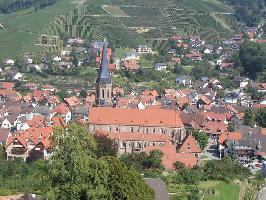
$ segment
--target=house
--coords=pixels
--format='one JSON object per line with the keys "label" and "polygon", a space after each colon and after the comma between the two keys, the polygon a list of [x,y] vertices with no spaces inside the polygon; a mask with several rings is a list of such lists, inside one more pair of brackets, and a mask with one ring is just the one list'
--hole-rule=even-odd
{"label": "house", "polygon": [[13,71],[12,70],[10,74],[9,74],[12,81],[21,80],[22,80],[23,75],[19,72]]}
{"label": "house", "polygon": [[176,145],[169,143],[168,144],[161,146],[150,146],[146,147],[146,152],[149,152],[153,150],[160,150],[163,154],[162,163],[164,167],[168,170],[174,170],[175,168],[174,163],[178,161],[179,162],[183,163],[187,168],[192,168],[197,165],[198,165],[199,159],[195,157],[192,153],[180,153],[176,151]]}
{"label": "house", "polygon": [[46,84],[42,86],[42,90],[44,91],[48,91],[53,92],[55,91],[55,89],[52,85]]}
{"label": "house", "polygon": [[206,45],[205,47],[204,54],[211,54],[212,53],[214,48],[213,47],[212,45]]}
{"label": "house", "polygon": [[234,81],[237,87],[244,88],[249,84],[249,78],[237,76],[235,76],[234,79]]}
{"label": "house", "polygon": [[122,63],[123,67],[127,70],[134,70],[132,71],[137,70],[138,70],[140,66],[139,65],[137,62],[137,60],[133,59],[126,59],[128,60],[124,60]]}
{"label": "house", "polygon": [[41,71],[42,68],[41,65],[35,64],[28,64],[26,67],[27,72],[31,72],[29,71],[34,70]]}
{"label": "house", "polygon": [[234,63],[226,62],[222,62],[218,65],[220,65],[220,69],[224,69],[233,68],[234,67]]}
{"label": "house", "polygon": [[29,89],[30,90],[37,90],[38,86],[36,83],[34,83],[30,82],[32,83],[27,83],[23,86]]}
{"label": "house", "polygon": [[229,144],[226,142],[233,141],[237,141],[242,139],[243,137],[243,135],[239,132],[224,132],[219,136],[218,143],[218,148],[220,156],[220,158],[224,156],[226,151],[225,149],[227,144]]}
{"label": "house", "polygon": [[14,82],[2,82],[1,84],[1,88],[7,90],[12,90],[14,88],[15,84]]}
{"label": "house", "polygon": [[185,57],[193,61],[201,61],[202,59],[202,54],[198,53],[189,53],[191,54],[186,54]]}
{"label": "house", "polygon": [[171,60],[176,63],[179,64],[181,63],[181,58],[177,57],[172,57]]}
{"label": "house", "polygon": [[0,128],[0,145],[6,146],[4,145],[6,144],[8,137],[9,137],[11,133],[10,134],[10,129],[6,128]]}
{"label": "house", "polygon": [[167,68],[167,64],[165,63],[156,63],[154,67],[156,69],[154,70],[161,71],[166,71]]}
{"label": "house", "polygon": [[260,92],[266,93],[266,83],[257,83],[256,86],[257,91]]}
{"label": "house", "polygon": [[50,127],[43,127],[39,128],[31,128],[25,131],[21,131],[14,135],[9,136],[5,147],[6,147],[7,160],[11,160],[15,158],[21,158],[25,160],[30,156],[34,157],[38,157],[40,159],[46,159],[50,156],[51,152],[50,142],[50,138],[52,134],[52,130],[54,130]]}
{"label": "house", "polygon": [[192,79],[190,76],[186,75],[180,75],[182,76],[178,76],[176,79],[176,83],[180,85],[186,86],[187,85],[192,85],[193,84]]}
{"label": "house", "polygon": [[123,60],[125,61],[128,60],[139,60],[139,56],[135,50],[134,49],[128,52],[127,51]]}
{"label": "house", "polygon": [[226,103],[235,104],[240,100],[240,97],[238,93],[234,92],[229,92],[225,95],[224,100]]}
{"label": "house", "polygon": [[152,49],[148,47],[145,45],[139,45],[137,48],[137,53],[139,54],[143,54],[152,53]]}
{"label": "house", "polygon": [[73,97],[65,98],[64,100],[69,107],[73,107],[79,105],[80,103],[79,99],[75,96],[71,96]]}
{"label": "house", "polygon": [[189,153],[193,154],[196,158],[200,158],[201,149],[200,148],[197,142],[193,136],[192,135],[188,135],[184,140],[178,149],[178,152],[183,153]]}
{"label": "house", "polygon": [[3,62],[3,64],[8,65],[9,65],[13,66],[15,62],[14,60],[7,58],[9,59],[5,59]]}
{"label": "house", "polygon": [[210,105],[211,103],[211,102],[206,96],[202,95],[200,96],[199,97],[196,103],[198,108],[200,109],[204,107],[206,105]]}
{"label": "house", "polygon": [[53,111],[59,116],[64,119],[65,123],[68,124],[72,118],[72,113],[70,109],[68,108],[66,104],[62,103],[58,105],[54,108],[54,110]]}

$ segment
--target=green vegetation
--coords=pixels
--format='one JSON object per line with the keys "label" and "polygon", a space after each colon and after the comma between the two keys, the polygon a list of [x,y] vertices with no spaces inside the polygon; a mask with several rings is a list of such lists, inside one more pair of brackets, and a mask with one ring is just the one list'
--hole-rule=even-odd
{"label": "green vegetation", "polygon": [[207,181],[205,182],[201,182],[199,185],[199,189],[205,192],[204,200],[237,200],[239,199],[240,187],[238,184],[231,182],[233,183],[229,183],[221,181]]}
{"label": "green vegetation", "polygon": [[39,36],[47,34],[55,35],[55,32],[49,32],[49,26],[53,24],[56,16],[65,14],[73,5],[71,4],[71,0],[64,0],[40,10],[36,12],[31,8],[11,13],[12,14],[5,14],[0,16],[0,23],[6,28],[0,29],[0,59],[8,57],[15,57],[23,54],[27,52],[37,52],[41,50],[49,50],[35,45]]}
{"label": "green vegetation", "polygon": [[239,56],[240,62],[243,68],[244,73],[248,76],[254,79],[256,78],[261,79],[259,78],[263,79],[260,81],[265,81],[266,65],[266,45],[247,41],[242,44],[239,52]]}
{"label": "green vegetation", "polygon": [[219,0],[222,2],[228,3],[228,4],[233,6],[235,8],[236,12],[236,14],[235,14],[238,20],[243,22],[248,26],[257,26],[264,15],[265,13],[266,2],[262,0]]}
{"label": "green vegetation", "polygon": [[244,114],[244,125],[249,126],[253,126],[254,124],[254,115],[251,109],[247,109]]}
{"label": "green vegetation", "polygon": [[256,115],[256,120],[259,126],[262,127],[266,128],[266,108],[261,108],[263,109],[260,109]]}
{"label": "green vegetation", "polygon": [[[0,15],[0,22],[6,27],[0,30],[0,58],[4,58],[8,56],[13,56],[27,52],[52,51],[58,51],[60,47],[49,47],[35,46],[36,41],[41,35],[60,36],[64,34],[70,37],[81,37],[89,40],[94,39],[103,39],[105,36],[109,41],[113,41],[116,47],[135,47],[140,43],[160,46],[163,42],[161,40],[174,34],[195,35],[201,35],[204,39],[214,40],[227,35],[231,32],[226,28],[226,21],[221,25],[217,17],[212,17],[211,13],[222,12],[226,12],[229,8],[217,1],[195,0],[191,1],[179,0],[169,0],[162,2],[161,0],[147,1],[149,0],[139,1],[113,0],[109,1],[105,0],[97,0],[85,1],[79,4],[73,4],[71,0],[63,0],[51,5],[36,11],[32,8],[23,9],[9,14]],[[108,13],[103,9],[102,5],[107,5]],[[143,33],[142,27],[148,28]],[[123,15],[123,17],[118,17],[115,15]]]}
{"label": "green vegetation", "polygon": [[206,133],[205,132],[197,131],[193,130],[192,133],[193,136],[197,141],[201,149],[202,150],[206,148],[208,144],[208,137]]}
{"label": "green vegetation", "polygon": [[36,193],[50,200],[55,199],[60,199],[64,200],[69,199],[108,199],[112,200],[117,199],[145,199],[150,200],[154,199],[154,193],[146,184],[140,174],[132,168],[127,167],[115,157],[98,157],[98,145],[90,134],[88,134],[86,127],[75,124],[71,124],[67,128],[58,128],[54,130],[53,139],[53,153],[49,161],[36,161],[32,163],[26,163],[19,159],[12,161],[7,161],[1,157],[0,162],[0,194],[29,193]]}

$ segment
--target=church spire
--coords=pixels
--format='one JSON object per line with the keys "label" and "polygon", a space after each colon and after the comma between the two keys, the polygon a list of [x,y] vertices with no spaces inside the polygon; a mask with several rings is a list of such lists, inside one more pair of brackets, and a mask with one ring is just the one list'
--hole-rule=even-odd
{"label": "church spire", "polygon": [[108,42],[104,41],[102,53],[102,56],[101,63],[98,76],[97,81],[97,83],[102,84],[111,84],[111,77],[109,71],[109,67],[107,54],[107,50]]}

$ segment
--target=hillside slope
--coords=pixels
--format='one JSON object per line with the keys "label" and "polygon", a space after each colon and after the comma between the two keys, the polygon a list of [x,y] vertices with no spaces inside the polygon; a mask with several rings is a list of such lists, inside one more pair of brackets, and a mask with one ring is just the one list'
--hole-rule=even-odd
{"label": "hillside slope", "polygon": [[21,54],[29,51],[38,50],[56,50],[57,48],[46,48],[35,45],[37,38],[43,35],[60,35],[60,33],[65,33],[72,37],[81,37],[89,39],[102,39],[106,37],[114,42],[116,46],[126,46],[133,47],[140,43],[150,42],[157,43],[166,39],[173,34],[194,35],[200,35],[206,39],[215,40],[231,33],[230,27],[219,20],[217,16],[225,14],[228,15],[234,11],[229,7],[215,0],[119,0],[62,0],[57,3],[35,12],[32,8],[5,15],[0,15],[0,24],[4,24],[5,28],[0,30],[0,58],[12,55]]}

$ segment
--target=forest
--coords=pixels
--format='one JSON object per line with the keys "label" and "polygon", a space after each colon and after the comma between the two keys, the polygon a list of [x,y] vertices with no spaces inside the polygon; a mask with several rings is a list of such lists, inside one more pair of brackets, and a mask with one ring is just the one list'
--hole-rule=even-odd
{"label": "forest", "polygon": [[21,9],[29,8],[34,7],[36,11],[37,10],[40,9],[49,5],[51,5],[57,2],[59,0],[5,0],[1,3],[0,1],[0,11],[3,13],[9,13],[14,12]]}
{"label": "forest", "polygon": [[240,21],[244,22],[247,26],[257,26],[259,23],[261,19],[261,18],[265,16],[265,12],[264,10],[266,6],[266,0],[220,0],[221,2],[226,3],[234,7],[236,11],[236,18]]}

